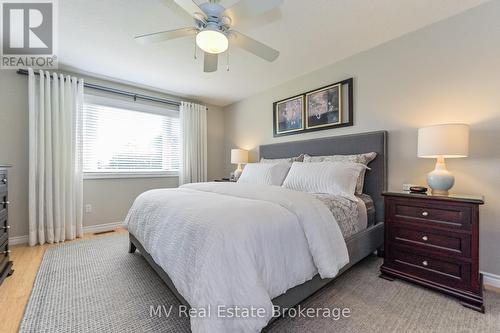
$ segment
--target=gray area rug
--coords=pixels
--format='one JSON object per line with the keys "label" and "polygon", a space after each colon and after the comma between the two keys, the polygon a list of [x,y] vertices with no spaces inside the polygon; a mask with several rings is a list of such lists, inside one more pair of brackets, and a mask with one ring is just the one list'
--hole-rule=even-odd
{"label": "gray area rug", "polygon": [[[127,254],[128,236],[120,235],[70,243],[48,249],[45,254],[19,332],[189,332],[189,319],[173,315],[168,318],[151,315],[151,306],[165,305],[166,309],[171,305],[178,306],[177,300],[139,253]],[[455,300],[434,292],[399,281],[391,282],[378,278],[378,269],[382,261],[375,257],[369,257],[354,267],[337,280],[304,302],[301,306],[309,308],[349,308],[351,317],[338,319],[322,317],[318,318],[286,317],[276,321],[265,331],[272,332],[346,332],[350,333],[373,332],[500,332],[500,295],[486,291],[486,314],[481,314],[463,307]]]}

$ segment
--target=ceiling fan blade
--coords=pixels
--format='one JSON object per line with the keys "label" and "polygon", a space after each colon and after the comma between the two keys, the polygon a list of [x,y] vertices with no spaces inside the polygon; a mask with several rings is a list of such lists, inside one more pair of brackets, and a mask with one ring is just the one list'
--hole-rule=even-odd
{"label": "ceiling fan blade", "polygon": [[223,15],[229,16],[235,22],[248,18],[260,15],[273,9],[279,6],[283,3],[283,0],[241,0],[231,7],[226,10]]}
{"label": "ceiling fan blade", "polygon": [[230,34],[232,46],[233,45],[237,46],[251,53],[270,62],[272,62],[277,59],[280,53],[276,50],[256,40],[234,30],[231,30]]}
{"label": "ceiling fan blade", "polygon": [[147,44],[159,42],[183,37],[195,35],[197,32],[197,28],[188,27],[179,29],[160,32],[153,33],[139,36],[135,37],[136,41],[142,44]]}
{"label": "ceiling fan blade", "polygon": [[182,8],[193,17],[201,16],[205,19],[207,18],[206,14],[202,11],[200,7],[192,0],[173,0],[176,4]]}
{"label": "ceiling fan blade", "polygon": [[204,72],[213,72],[217,71],[218,63],[218,54],[214,54],[206,52],[204,54]]}

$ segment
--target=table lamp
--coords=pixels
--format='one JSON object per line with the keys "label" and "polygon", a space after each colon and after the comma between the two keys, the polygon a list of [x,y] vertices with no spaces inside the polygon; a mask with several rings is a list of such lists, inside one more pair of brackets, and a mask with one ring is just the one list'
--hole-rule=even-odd
{"label": "table lamp", "polygon": [[241,164],[247,163],[248,161],[248,151],[240,149],[231,149],[231,163],[233,164],[237,164],[238,166],[236,170],[234,172],[234,177],[236,181],[240,176],[242,172],[242,168]]}
{"label": "table lamp", "polygon": [[469,126],[466,124],[444,124],[420,128],[418,131],[418,157],[423,158],[436,158],[437,160],[434,170],[427,174],[427,183],[432,190],[432,194],[439,195],[448,195],[448,191],[454,186],[454,175],[446,169],[445,158],[460,158],[468,156],[469,140]]}

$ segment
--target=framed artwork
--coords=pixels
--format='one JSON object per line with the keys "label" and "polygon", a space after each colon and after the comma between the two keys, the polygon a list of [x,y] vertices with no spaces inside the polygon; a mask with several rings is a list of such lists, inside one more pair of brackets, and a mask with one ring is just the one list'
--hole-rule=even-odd
{"label": "framed artwork", "polygon": [[342,116],[341,110],[342,106],[341,99],[341,84],[336,84],[331,86],[314,91],[306,94],[306,128],[308,129],[340,124]]}
{"label": "framed artwork", "polygon": [[349,126],[353,126],[353,99],[353,78],[348,79],[306,92],[299,95],[278,101],[273,103],[273,133],[275,137],[336,128]]}
{"label": "framed artwork", "polygon": [[280,134],[295,132],[300,131],[304,129],[304,99],[303,95],[300,95],[280,101],[276,102],[274,106],[274,121],[275,133]]}

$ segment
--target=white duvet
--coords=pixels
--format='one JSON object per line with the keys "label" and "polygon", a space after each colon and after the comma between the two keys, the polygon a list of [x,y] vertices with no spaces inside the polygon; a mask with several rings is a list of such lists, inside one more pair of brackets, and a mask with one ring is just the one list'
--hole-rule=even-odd
{"label": "white duvet", "polygon": [[[199,311],[210,309],[210,317],[191,317],[191,328],[193,332],[258,332],[266,325],[273,315],[271,299],[282,294],[287,290],[310,279],[318,272],[323,279],[336,276],[341,268],[348,263],[347,248],[339,227],[330,211],[312,195],[272,186],[231,183],[199,183],[185,185],[177,189],[161,189],[145,192],[136,199],[125,220],[128,229],[141,243],[154,260],[169,276],[179,292],[193,308]],[[219,309],[229,309],[236,306],[244,308],[265,309],[265,315],[248,318],[234,317],[229,319],[226,313],[220,312],[224,317],[218,317]]]}

